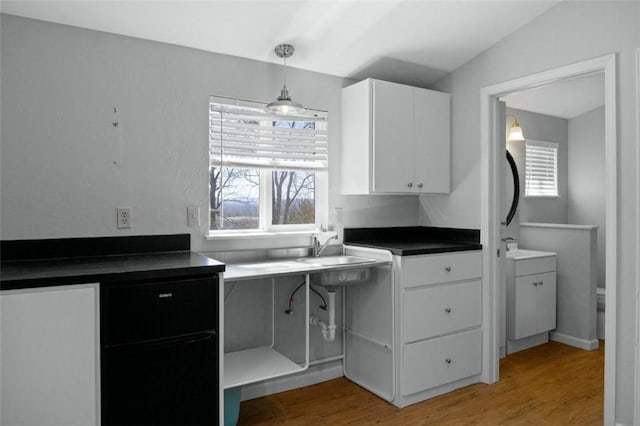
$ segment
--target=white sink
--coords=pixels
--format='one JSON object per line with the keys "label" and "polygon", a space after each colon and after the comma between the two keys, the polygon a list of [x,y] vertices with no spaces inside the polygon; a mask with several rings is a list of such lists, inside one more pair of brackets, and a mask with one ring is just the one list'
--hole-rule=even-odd
{"label": "white sink", "polygon": [[507,259],[519,260],[526,259],[531,259],[543,257],[554,256],[557,254],[552,252],[522,249],[519,248],[517,249],[508,250],[506,254]]}
{"label": "white sink", "polygon": [[365,258],[354,256],[341,255],[343,256],[327,256],[304,258],[297,259],[297,261],[310,265],[327,267],[334,266],[344,266],[348,265],[361,264],[372,263],[377,260],[374,259]]}

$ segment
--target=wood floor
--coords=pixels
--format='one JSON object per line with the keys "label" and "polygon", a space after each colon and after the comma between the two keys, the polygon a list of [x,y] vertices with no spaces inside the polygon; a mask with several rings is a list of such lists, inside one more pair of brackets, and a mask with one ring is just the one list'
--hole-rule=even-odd
{"label": "wood floor", "polygon": [[604,344],[601,340],[599,350],[589,352],[553,342],[510,355],[500,362],[501,380],[493,385],[477,384],[401,409],[387,403],[345,378],[341,378],[315,385],[241,403],[239,425],[472,425],[601,425],[603,421]]}

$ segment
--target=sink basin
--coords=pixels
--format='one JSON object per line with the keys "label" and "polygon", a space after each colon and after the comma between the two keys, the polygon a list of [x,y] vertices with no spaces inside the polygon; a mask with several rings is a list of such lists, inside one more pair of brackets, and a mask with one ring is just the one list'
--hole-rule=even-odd
{"label": "sink basin", "polygon": [[507,251],[506,255],[507,259],[519,260],[524,259],[531,259],[543,257],[553,256],[557,253],[543,251],[522,249],[516,249]]}
{"label": "sink basin", "polygon": [[303,258],[297,259],[298,262],[302,262],[310,265],[317,266],[328,266],[326,267],[335,266],[345,266],[359,264],[371,263],[375,262],[375,259],[364,258],[355,256],[350,256],[345,255],[341,256],[327,256],[315,257]]}

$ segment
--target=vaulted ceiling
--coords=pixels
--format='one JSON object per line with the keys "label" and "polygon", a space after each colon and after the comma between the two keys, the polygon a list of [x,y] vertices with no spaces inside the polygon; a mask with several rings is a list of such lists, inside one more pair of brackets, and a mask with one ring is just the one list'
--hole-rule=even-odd
{"label": "vaulted ceiling", "polygon": [[296,51],[287,64],[296,68],[356,79],[372,77],[425,86],[431,84],[554,6],[559,0],[511,1],[473,0],[469,1],[395,0],[296,0],[127,1],[117,0],[90,1],[86,0],[58,1],[9,0],[0,2],[0,11],[10,14],[200,49],[224,54],[277,63],[282,63],[273,50],[276,45],[284,42],[294,44]]}

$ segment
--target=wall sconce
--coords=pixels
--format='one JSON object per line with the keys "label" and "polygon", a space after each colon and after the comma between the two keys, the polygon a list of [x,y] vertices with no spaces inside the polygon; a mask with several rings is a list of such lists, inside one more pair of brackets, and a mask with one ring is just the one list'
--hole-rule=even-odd
{"label": "wall sconce", "polygon": [[508,138],[507,136],[507,141],[511,142],[520,141],[524,141],[525,139],[523,135],[522,129],[519,124],[516,117],[512,115],[508,115],[505,117],[511,117],[515,120],[509,131]]}

